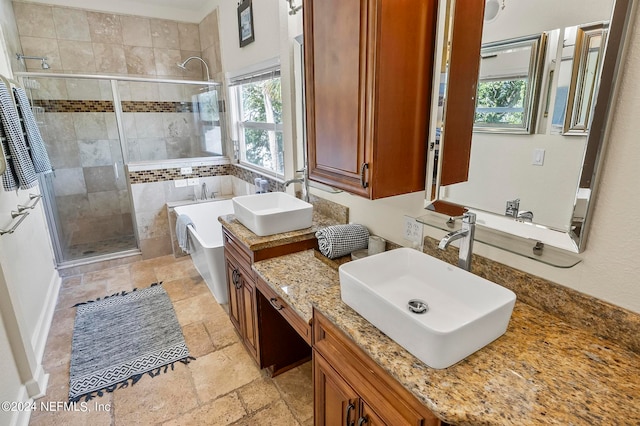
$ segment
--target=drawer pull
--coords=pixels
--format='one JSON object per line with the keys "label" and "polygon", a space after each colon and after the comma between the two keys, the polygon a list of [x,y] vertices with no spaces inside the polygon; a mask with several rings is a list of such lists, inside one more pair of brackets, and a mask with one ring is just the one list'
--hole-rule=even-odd
{"label": "drawer pull", "polygon": [[360,417],[360,419],[358,421],[358,426],[361,426],[367,423],[368,423],[368,419],[367,419],[364,417]]}
{"label": "drawer pull", "polygon": [[283,305],[279,305],[275,302],[277,302],[277,298],[270,298],[269,301],[272,306],[277,310],[281,310],[285,308],[284,307]]}
{"label": "drawer pull", "polygon": [[353,422],[349,423],[350,414],[353,409],[355,409],[355,405],[353,403],[349,403],[349,404],[346,411],[345,420],[345,426],[353,426]]}
{"label": "drawer pull", "polygon": [[239,280],[240,274],[238,270],[239,269],[234,269],[232,275],[232,281],[236,289],[240,289],[241,288],[240,279]]}

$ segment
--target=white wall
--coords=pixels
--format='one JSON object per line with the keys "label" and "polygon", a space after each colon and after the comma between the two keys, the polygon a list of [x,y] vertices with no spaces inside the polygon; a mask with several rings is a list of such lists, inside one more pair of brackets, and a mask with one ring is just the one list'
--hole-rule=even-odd
{"label": "white wall", "polygon": [[[42,369],[41,362],[61,279],[54,267],[51,245],[41,202],[29,215],[14,233],[0,236],[0,308],[2,327],[0,331],[0,369],[2,376],[0,400],[17,401],[28,397],[25,388],[32,396],[42,392],[47,379]],[[12,77],[10,59],[20,48],[11,1],[0,0],[0,26],[3,36],[0,42],[0,74]],[[12,225],[11,210],[17,210],[17,204],[30,204],[29,193],[38,194],[38,187],[26,191],[10,192],[0,191],[0,228],[5,229]],[[0,424],[12,424],[3,420],[7,413],[0,413]]]}

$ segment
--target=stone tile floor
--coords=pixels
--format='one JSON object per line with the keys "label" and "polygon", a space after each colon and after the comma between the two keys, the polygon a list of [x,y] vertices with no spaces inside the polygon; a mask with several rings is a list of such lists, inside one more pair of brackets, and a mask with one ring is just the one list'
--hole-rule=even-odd
{"label": "stone tile floor", "polygon": [[71,346],[75,311],[74,304],[122,291],[148,287],[153,282],[161,281],[171,299],[188,346],[196,360],[187,365],[176,363],[175,369],[154,378],[146,375],[135,385],[108,393],[89,402],[87,412],[69,411],[33,411],[30,424],[35,426],[72,425],[110,426],[127,425],[313,425],[313,407],[311,363],[307,363],[272,379],[263,371],[259,370],[242,345],[225,311],[215,300],[188,257],[175,259],[172,255],[64,278],[45,351],[43,364],[50,377],[46,396],[36,402],[67,402]]}

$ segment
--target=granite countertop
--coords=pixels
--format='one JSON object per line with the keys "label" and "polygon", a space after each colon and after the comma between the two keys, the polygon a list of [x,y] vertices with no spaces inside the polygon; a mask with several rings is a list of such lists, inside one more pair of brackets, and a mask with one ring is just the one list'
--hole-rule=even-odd
{"label": "granite countertop", "polygon": [[314,207],[313,215],[312,226],[304,229],[267,236],[258,236],[239,222],[233,214],[220,216],[218,219],[222,226],[227,229],[241,242],[252,251],[256,251],[281,245],[315,238],[315,232],[328,226],[334,225],[342,223],[340,221],[319,213]]}
{"label": "granite countertop", "polygon": [[497,340],[453,366],[440,370],[432,369],[414,357],[341,301],[338,272],[314,256],[313,249],[255,263],[253,269],[306,321],[311,320],[312,306],[320,311],[413,395],[442,420],[456,425],[500,425],[504,424],[527,425],[551,424],[572,425],[619,424],[640,424],[640,355],[564,322],[556,317],[517,300],[507,332]]}

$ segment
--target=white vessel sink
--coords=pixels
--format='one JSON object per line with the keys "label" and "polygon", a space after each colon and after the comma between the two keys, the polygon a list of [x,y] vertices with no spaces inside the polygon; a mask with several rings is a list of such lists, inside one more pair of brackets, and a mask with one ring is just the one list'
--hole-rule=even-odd
{"label": "white vessel sink", "polygon": [[[498,338],[506,331],[516,299],[512,291],[414,249],[400,248],[340,265],[339,272],[342,300],[375,326],[427,365],[437,369],[449,367]],[[423,313],[412,312],[408,306],[409,301],[416,299],[425,303],[429,308]],[[414,307],[421,308],[421,303],[413,303]]]}
{"label": "white vessel sink", "polygon": [[235,216],[243,225],[259,236],[265,236],[307,228],[312,225],[313,211],[312,205],[283,192],[272,192],[268,193],[240,196],[232,198]]}

